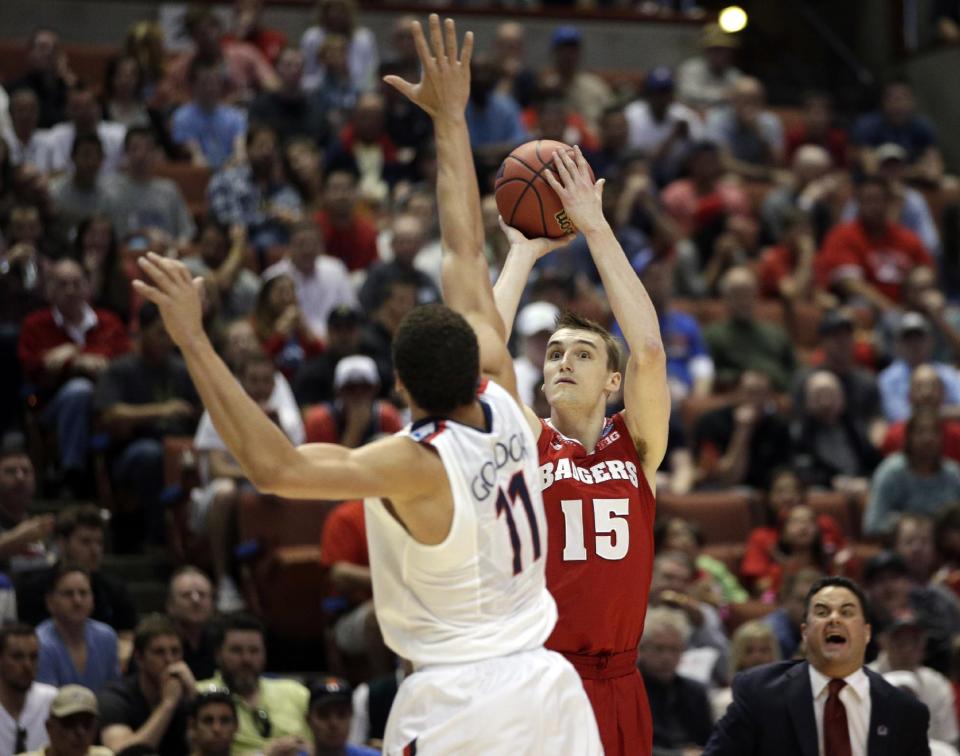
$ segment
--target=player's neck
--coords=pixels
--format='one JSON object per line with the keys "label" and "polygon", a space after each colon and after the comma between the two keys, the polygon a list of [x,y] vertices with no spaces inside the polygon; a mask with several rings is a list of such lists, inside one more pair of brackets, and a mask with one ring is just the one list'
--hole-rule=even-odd
{"label": "player's neck", "polygon": [[476,400],[469,404],[455,410],[449,414],[449,419],[461,424],[473,427],[483,431],[488,431],[486,416],[480,403]]}
{"label": "player's neck", "polygon": [[600,404],[595,411],[584,412],[582,408],[572,407],[552,407],[550,420],[554,428],[567,437],[579,441],[588,452],[592,452],[598,441],[604,425],[604,405]]}

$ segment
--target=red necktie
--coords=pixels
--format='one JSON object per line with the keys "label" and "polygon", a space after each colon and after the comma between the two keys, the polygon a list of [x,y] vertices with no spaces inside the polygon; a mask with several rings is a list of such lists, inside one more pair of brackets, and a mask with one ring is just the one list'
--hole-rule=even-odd
{"label": "red necktie", "polygon": [[824,756],[852,756],[846,709],[839,695],[841,690],[846,684],[843,679],[831,679],[828,685],[829,694],[825,704],[823,725],[824,739]]}

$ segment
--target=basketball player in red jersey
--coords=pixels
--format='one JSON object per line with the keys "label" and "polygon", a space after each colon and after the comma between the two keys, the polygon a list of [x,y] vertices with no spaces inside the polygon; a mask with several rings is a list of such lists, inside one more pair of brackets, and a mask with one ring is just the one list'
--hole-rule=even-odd
{"label": "basketball player in red jersey", "polygon": [[[617,341],[598,325],[571,317],[561,321],[548,346],[544,389],[552,407],[551,420],[543,422],[527,407],[524,412],[536,437],[548,526],[547,579],[561,617],[549,642],[552,649],[563,653],[578,670],[594,709],[606,754],[649,755],[652,748],[652,721],[635,660],[647,604],[653,559],[654,479],[666,447],[670,400],[666,379],[665,355],[655,310],[603,215],[601,205],[603,182],[591,182],[586,162],[579,151],[556,159],[556,176],[546,173],[572,221],[586,237],[614,311],[632,352],[622,374]],[[455,144],[437,129],[438,151],[445,150],[440,172],[445,186],[461,190],[438,192],[444,248],[457,248],[460,254],[444,256],[444,299],[451,302],[463,297],[487,299],[486,304],[472,309],[494,332],[507,335],[520,295],[535,259],[571,240],[525,239],[518,231],[509,234],[513,246],[500,282],[499,313],[488,287],[476,285],[489,275],[483,252],[482,218],[465,122],[459,122]],[[455,98],[443,80],[427,76],[418,87],[393,76],[385,80],[437,119],[436,104]],[[606,403],[623,381],[625,411],[606,419]],[[435,65],[425,44],[417,45],[424,71]],[[439,48],[440,24],[431,17],[431,35]],[[472,255],[464,248],[463,239],[472,240]]]}

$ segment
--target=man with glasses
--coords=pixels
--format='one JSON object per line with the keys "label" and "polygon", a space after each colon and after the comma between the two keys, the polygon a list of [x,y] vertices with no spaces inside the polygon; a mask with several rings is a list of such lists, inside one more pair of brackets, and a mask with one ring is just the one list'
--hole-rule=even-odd
{"label": "man with glasses", "polygon": [[44,748],[21,754],[21,756],[112,756],[112,752],[106,748],[92,745],[96,739],[98,711],[97,698],[90,689],[78,685],[66,685],[60,689],[50,706],[49,715],[46,721],[46,728],[50,743]]}
{"label": "man with glasses", "polygon": [[242,614],[234,614],[224,618],[220,627],[221,632],[217,646],[217,673],[212,677],[197,684],[201,692],[216,688],[226,688],[231,692],[237,711],[239,727],[234,743],[235,752],[282,752],[285,747],[296,753],[298,748],[305,750],[312,737],[307,721],[309,692],[305,686],[294,680],[263,677],[266,660],[263,626],[256,618]]}
{"label": "man with glasses", "polygon": [[117,753],[134,745],[151,746],[162,756],[182,756],[188,752],[186,736],[188,711],[196,690],[196,682],[189,668],[183,660],[181,641],[173,624],[164,616],[153,613],[139,623],[134,633],[134,657],[137,671],[108,685],[100,694],[101,724],[101,739],[104,745]]}
{"label": "man with glasses", "polygon": [[228,690],[215,688],[195,696],[189,721],[189,739],[192,745],[191,756],[229,756],[238,728],[236,707]]}
{"label": "man with glasses", "polygon": [[50,705],[57,693],[56,687],[35,681],[39,652],[39,642],[33,628],[22,624],[15,624],[0,629],[0,753],[16,753],[40,747],[48,742],[45,725]]}

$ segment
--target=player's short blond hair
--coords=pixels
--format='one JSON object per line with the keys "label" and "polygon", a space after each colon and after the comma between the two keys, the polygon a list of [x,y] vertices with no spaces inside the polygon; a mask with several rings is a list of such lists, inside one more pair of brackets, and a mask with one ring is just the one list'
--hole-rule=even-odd
{"label": "player's short blond hair", "polygon": [[612,372],[621,371],[623,357],[619,342],[609,331],[597,322],[570,311],[565,311],[557,319],[554,330],[567,329],[585,331],[599,335],[606,348],[608,357],[607,362],[608,370]]}

